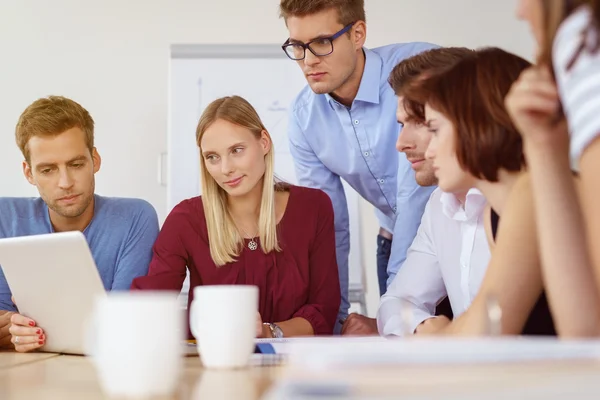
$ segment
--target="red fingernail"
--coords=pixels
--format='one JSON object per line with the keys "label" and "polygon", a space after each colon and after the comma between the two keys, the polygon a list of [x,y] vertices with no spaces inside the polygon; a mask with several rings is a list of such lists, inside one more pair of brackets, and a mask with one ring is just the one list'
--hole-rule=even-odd
{"label": "red fingernail", "polygon": [[39,335],[41,334],[41,329],[39,329],[35,332]]}
{"label": "red fingernail", "polygon": [[42,340],[38,342],[40,344],[38,345],[43,345],[44,343],[44,341]]}
{"label": "red fingernail", "polygon": [[42,335],[40,335],[39,338],[39,340],[44,340],[44,336]]}
{"label": "red fingernail", "polygon": [[29,324],[30,326],[34,327],[35,326],[35,322],[34,321],[30,321]]}

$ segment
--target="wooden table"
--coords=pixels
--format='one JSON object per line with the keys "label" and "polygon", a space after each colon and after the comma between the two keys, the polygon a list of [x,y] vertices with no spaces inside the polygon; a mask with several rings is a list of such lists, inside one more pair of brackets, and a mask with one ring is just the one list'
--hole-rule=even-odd
{"label": "wooden table", "polygon": [[[84,400],[105,399],[100,387],[94,367],[89,358],[80,356],[57,355],[40,353],[22,354],[3,352],[0,356],[0,365],[13,365],[0,370],[0,400],[43,400],[47,399],[68,400]],[[185,357],[184,368],[177,393],[168,399],[259,399],[268,388],[282,369],[281,367],[258,367],[232,371],[216,371],[204,370],[198,357]]]}
{"label": "wooden table", "polygon": [[[348,383],[353,399],[363,395],[369,398],[398,398],[423,399],[427,398],[478,399],[525,398],[529,399],[600,398],[600,363],[591,361],[576,361],[510,364],[449,366],[417,366],[388,368],[352,369],[329,371],[299,371],[283,367],[256,367],[232,371],[218,371],[204,370],[198,357],[187,357],[177,393],[169,399],[256,400],[271,392],[270,399],[282,399],[270,390],[284,382],[310,382],[314,384],[334,382]],[[0,352],[0,400],[41,400],[50,399],[71,400],[104,399],[94,368],[88,358],[83,357],[47,354],[21,354]]]}
{"label": "wooden table", "polygon": [[279,378],[300,382],[348,382],[354,398],[447,399],[476,400],[485,399],[534,399],[547,400],[572,398],[583,399],[600,399],[600,361],[580,360],[582,361],[550,361],[513,364],[449,365],[427,365],[386,368],[374,368],[364,369],[348,368],[344,370],[328,371],[294,371],[289,368]]}
{"label": "wooden table", "polygon": [[12,351],[8,351],[0,350],[0,371],[4,369],[34,362],[40,361],[57,356],[56,354],[44,353],[37,353],[19,354]]}

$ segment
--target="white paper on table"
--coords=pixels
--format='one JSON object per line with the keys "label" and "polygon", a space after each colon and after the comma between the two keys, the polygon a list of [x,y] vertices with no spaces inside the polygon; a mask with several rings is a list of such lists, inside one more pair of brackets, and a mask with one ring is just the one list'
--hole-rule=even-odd
{"label": "white paper on table", "polygon": [[475,338],[425,337],[419,338],[415,337],[408,338],[364,338],[346,339],[337,337],[289,342],[288,349],[288,365],[315,368],[345,367],[375,365],[432,364],[462,364],[512,362],[546,360],[585,359],[600,359],[600,340],[563,340],[553,337],[497,337]]}
{"label": "white paper on table", "polygon": [[292,350],[295,346],[305,344],[309,346],[316,344],[324,344],[328,346],[353,343],[378,343],[387,342],[387,339],[379,336],[344,336],[316,337],[311,337],[278,338],[262,338],[254,340],[261,349],[265,349],[267,352],[271,350],[269,348],[263,345],[268,345],[273,348],[271,351],[276,354],[284,354],[289,355]]}

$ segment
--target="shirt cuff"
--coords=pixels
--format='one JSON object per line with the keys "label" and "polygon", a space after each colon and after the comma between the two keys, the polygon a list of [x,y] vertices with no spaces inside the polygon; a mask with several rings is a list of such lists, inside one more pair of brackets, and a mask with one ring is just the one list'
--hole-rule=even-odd
{"label": "shirt cuff", "polygon": [[385,319],[378,317],[377,322],[379,334],[382,336],[395,336],[402,337],[414,334],[417,327],[424,321],[435,316],[427,312],[417,308],[411,308],[412,316],[408,328],[408,332],[405,332],[405,322],[402,316],[398,314],[389,317]]}
{"label": "shirt cuff", "polygon": [[[332,321],[326,321],[322,313],[318,310],[312,305],[305,305],[295,313],[292,318],[303,318],[309,322],[313,328],[313,332],[315,336],[320,335],[332,335],[335,321],[335,316]],[[337,309],[334,314],[337,316]]]}

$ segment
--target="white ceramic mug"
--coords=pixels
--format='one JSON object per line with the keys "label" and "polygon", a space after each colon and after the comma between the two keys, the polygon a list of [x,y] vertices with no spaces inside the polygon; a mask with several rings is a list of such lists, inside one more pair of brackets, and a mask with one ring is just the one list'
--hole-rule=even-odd
{"label": "white ceramic mug", "polygon": [[194,289],[194,298],[190,310],[190,328],[197,341],[199,355],[205,367],[210,368],[239,368],[247,366],[255,346],[257,312],[258,310],[258,287],[248,285],[215,285],[213,286],[199,286]]}
{"label": "white ceramic mug", "polygon": [[175,293],[161,292],[114,292],[96,300],[92,328],[90,345],[91,355],[97,370],[102,389],[109,396],[120,397],[169,396],[175,391],[181,370],[183,359],[182,353],[184,339],[184,315]]}

